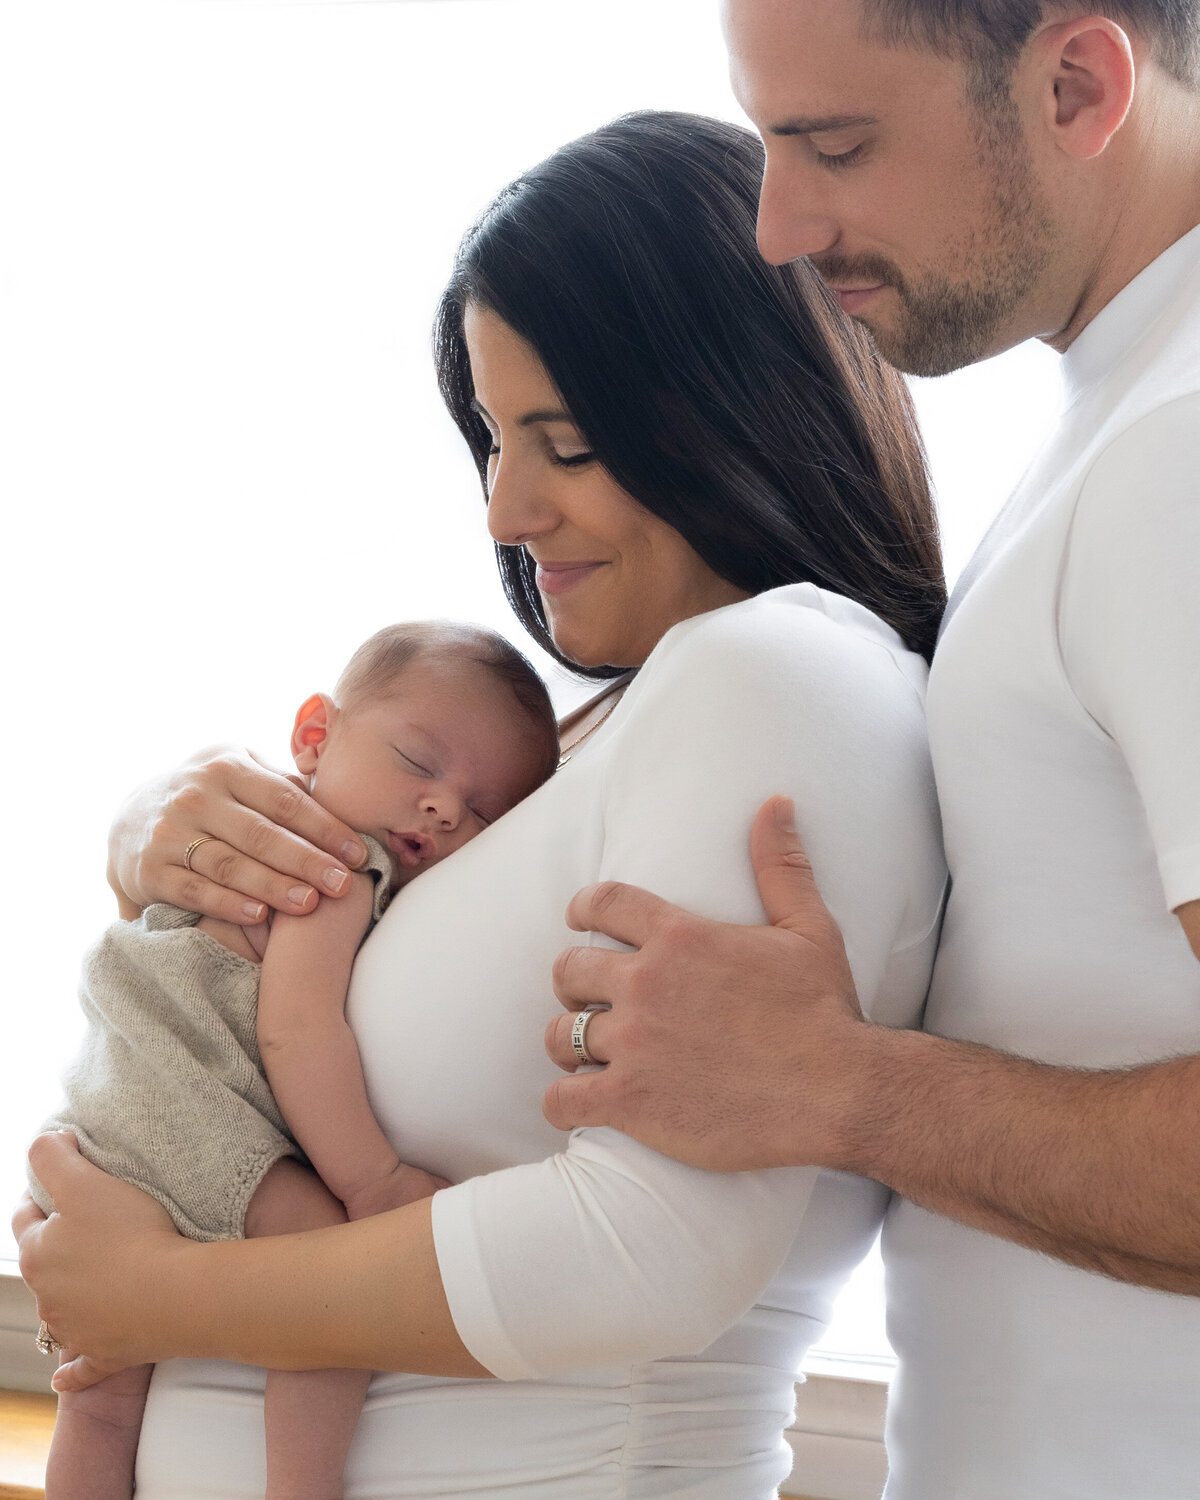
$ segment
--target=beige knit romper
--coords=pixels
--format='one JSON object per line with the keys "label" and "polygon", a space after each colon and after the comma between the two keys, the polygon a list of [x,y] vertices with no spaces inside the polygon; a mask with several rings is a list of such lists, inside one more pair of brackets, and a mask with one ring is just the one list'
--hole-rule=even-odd
{"label": "beige knit romper", "polygon": [[[285,1156],[306,1160],[290,1133],[264,1077],[255,1029],[260,965],[233,952],[196,927],[200,915],[166,904],[150,905],[137,921],[113,923],[85,958],[80,1001],[90,1024],[80,1052],[63,1077],[66,1103],[41,1129],[71,1129],[86,1159],[145,1191],[166,1207],[180,1233],[199,1241],[241,1238],[248,1202],[269,1168]],[[364,835],[369,859],[363,870],[377,878],[370,930],[388,904],[392,868],[387,853],[374,839]],[[31,1192],[44,1211],[52,1211],[52,1201],[30,1173]]]}

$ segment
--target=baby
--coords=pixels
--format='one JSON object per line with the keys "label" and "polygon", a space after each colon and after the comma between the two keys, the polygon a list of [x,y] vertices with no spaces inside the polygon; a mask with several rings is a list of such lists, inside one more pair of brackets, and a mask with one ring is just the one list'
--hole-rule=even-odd
{"label": "baby", "polygon": [[[48,1127],[71,1129],[88,1158],[163,1202],[181,1232],[199,1241],[291,1233],[385,1212],[433,1193],[441,1181],[401,1162],[371,1112],[356,1043],[343,1015],[354,954],[395,891],[463,845],[549,778],[557,764],[558,734],[546,689],[526,660],[500,637],[472,627],[418,622],[383,629],[357,650],[331,696],[315,694],[297,712],[290,746],[315,800],[362,834],[370,855],[347,893],[302,917],[275,914],[259,926],[241,927],[164,905],[150,906],[137,922],[114,924],[87,958],[81,1000],[91,1026],[82,1051],[65,1078],[67,1105]],[[370,1371],[268,1372],[265,1402],[268,1500],[329,1500],[342,1494],[342,1471],[367,1387]],[[128,1500],[151,1366],[141,1366],[61,1398],[47,1476],[46,1500]],[[47,1212],[53,1207],[35,1180],[33,1194]]]}

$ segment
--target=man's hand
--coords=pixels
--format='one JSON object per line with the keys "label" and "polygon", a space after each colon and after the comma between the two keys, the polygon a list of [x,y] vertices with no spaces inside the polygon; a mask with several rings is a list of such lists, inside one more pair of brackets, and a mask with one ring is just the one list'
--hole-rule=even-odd
{"label": "man's hand", "polygon": [[[611,1125],[686,1163],[715,1169],[741,1170],[780,1165],[843,1166],[847,1150],[843,1120],[855,1117],[855,1084],[872,1030],[863,1021],[840,933],[822,900],[795,829],[791,801],[774,797],[760,809],[751,833],[751,853],[768,925],[750,928],[696,918],[640,889],[610,882],[579,892],[568,909],[567,920],[575,930],[601,932],[636,949],[630,954],[599,948],[571,948],[560,954],[554,969],[555,992],[568,1012],[547,1027],[546,1048],[556,1064],[574,1076],[555,1081],[545,1095],[544,1114],[554,1126]],[[589,1022],[587,1048],[604,1070],[579,1073],[569,1037],[574,1013],[595,1002],[612,1006]]]}
{"label": "man's hand", "polygon": [[[339,896],[350,888],[349,870],[360,865],[366,854],[358,835],[311,799],[297,783],[263,765],[250,753],[228,746],[201,751],[181,768],[139,789],[122,806],[110,832],[108,877],[126,919],[153,902],[165,902],[238,924],[264,920],[267,907],[297,916],[315,908],[319,895]],[[183,865],[187,850],[195,844],[190,870]]]}

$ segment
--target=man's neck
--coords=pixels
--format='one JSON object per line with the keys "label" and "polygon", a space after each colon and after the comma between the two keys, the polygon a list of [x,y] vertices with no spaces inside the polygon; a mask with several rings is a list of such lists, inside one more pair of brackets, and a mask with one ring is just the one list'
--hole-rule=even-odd
{"label": "man's neck", "polygon": [[1044,342],[1063,354],[1091,321],[1148,266],[1200,222],[1200,100],[1172,88],[1167,98],[1130,125],[1134,148],[1126,152],[1123,170],[1114,174],[1112,189],[1120,204],[1108,219],[1108,232],[1102,244],[1091,247],[1091,266],[1067,323],[1057,333],[1042,336]]}

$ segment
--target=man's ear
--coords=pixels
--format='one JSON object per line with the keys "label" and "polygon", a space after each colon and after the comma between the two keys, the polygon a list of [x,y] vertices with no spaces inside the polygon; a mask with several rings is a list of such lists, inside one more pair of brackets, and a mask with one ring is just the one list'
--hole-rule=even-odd
{"label": "man's ear", "polygon": [[1079,160],[1091,160],[1102,153],[1125,120],[1134,96],[1136,71],[1131,37],[1117,24],[1104,16],[1085,16],[1047,27],[1034,44],[1039,48],[1042,75],[1048,85],[1045,100],[1046,121],[1061,151]]}
{"label": "man's ear", "polygon": [[291,751],[298,770],[305,775],[312,774],[338,714],[338,708],[326,694],[313,694],[301,705],[296,715],[291,740]]}

